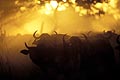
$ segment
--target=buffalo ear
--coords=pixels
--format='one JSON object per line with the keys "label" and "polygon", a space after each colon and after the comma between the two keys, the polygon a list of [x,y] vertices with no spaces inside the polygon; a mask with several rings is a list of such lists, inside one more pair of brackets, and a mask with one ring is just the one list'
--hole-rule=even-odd
{"label": "buffalo ear", "polygon": [[20,53],[24,53],[22,54],[27,55],[29,54],[29,51],[24,49],[25,50],[21,50]]}

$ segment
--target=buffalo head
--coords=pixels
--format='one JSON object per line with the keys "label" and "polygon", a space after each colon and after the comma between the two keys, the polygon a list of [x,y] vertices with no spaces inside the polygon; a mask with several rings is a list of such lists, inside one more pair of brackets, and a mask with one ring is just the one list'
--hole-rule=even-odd
{"label": "buffalo head", "polygon": [[37,31],[35,31],[33,35],[33,36],[35,39],[32,44],[38,45],[38,46],[44,43],[45,44],[46,42],[46,44],[51,41],[51,38],[49,34],[48,33],[44,33],[42,34],[38,37],[35,35]]}
{"label": "buffalo head", "polygon": [[109,31],[105,31],[104,29],[103,33],[105,38],[110,39],[114,34],[115,36],[115,30]]}
{"label": "buffalo head", "polygon": [[[30,51],[35,49],[35,47],[30,47],[27,45],[27,43],[25,43],[25,46],[27,49],[24,49],[19,52],[23,53],[24,55],[28,55],[30,53]],[[27,49],[29,49],[27,50]]]}

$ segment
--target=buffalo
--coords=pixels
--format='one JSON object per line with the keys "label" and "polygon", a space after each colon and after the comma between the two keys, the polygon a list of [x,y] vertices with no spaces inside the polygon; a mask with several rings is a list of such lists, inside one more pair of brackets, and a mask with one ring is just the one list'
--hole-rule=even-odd
{"label": "buffalo", "polygon": [[110,77],[112,74],[114,67],[115,62],[114,59],[114,52],[112,47],[108,39],[103,37],[101,38],[97,38],[96,36],[93,40],[92,38],[94,37],[88,37],[84,34],[81,34],[86,38],[84,39],[79,38],[81,37],[75,36],[69,36],[65,34],[57,34],[50,35],[46,33],[41,34],[39,37],[36,37],[35,35],[36,31],[33,35],[35,39],[33,43],[34,44],[37,46],[33,47],[29,47],[26,42],[25,45],[27,49],[21,50],[21,54],[22,53],[26,55],[30,54],[29,55],[31,60],[43,70],[43,72],[49,76],[50,74],[50,77],[52,73],[54,74],[53,77],[56,77],[56,74],[62,74],[64,75],[66,79],[75,79],[80,78],[84,80],[84,77],[91,79],[95,78],[96,79],[98,78],[96,77],[101,77],[101,79],[105,79]]}

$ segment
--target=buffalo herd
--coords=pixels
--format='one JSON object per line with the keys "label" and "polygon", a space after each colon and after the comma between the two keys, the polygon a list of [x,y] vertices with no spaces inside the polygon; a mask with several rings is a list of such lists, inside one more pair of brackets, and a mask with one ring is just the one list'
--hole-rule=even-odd
{"label": "buffalo herd", "polygon": [[116,61],[115,53],[116,49],[119,53],[120,51],[120,41],[119,39],[120,35],[116,34],[114,30],[112,31],[105,31],[102,33],[97,33],[89,32],[89,34],[81,34],[76,36],[72,36],[65,34],[58,34],[55,30],[55,34],[42,33],[40,36],[36,36],[36,34],[37,30],[33,35],[34,39],[35,38],[32,44],[34,45],[29,47],[25,41],[25,45],[27,49],[24,49],[19,52],[23,53],[25,55],[29,55],[29,56],[33,63],[40,67],[40,68],[42,72],[40,79],[41,80],[92,80],[90,79],[99,80],[106,80],[110,79],[115,80],[115,78],[119,77],[119,67],[120,63],[118,58],[118,64]]}

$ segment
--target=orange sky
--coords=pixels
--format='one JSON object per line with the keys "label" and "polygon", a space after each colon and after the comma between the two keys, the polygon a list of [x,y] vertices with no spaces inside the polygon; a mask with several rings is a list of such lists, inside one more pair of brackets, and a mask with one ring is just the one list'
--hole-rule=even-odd
{"label": "orange sky", "polygon": [[[54,10],[51,10],[51,9],[48,2],[45,7],[41,7],[38,3],[37,5],[32,2],[36,1],[38,0],[21,0],[17,2],[16,0],[0,0],[0,19],[1,17],[0,23],[2,27],[4,27],[7,32],[11,35],[15,35],[19,33],[22,34],[31,34],[35,31],[38,30],[40,33],[41,25],[44,21],[44,25],[43,32],[53,33],[51,32],[55,30],[58,32],[63,33],[68,33],[70,34],[83,32],[88,31],[98,31],[109,30],[113,29],[117,30],[119,27],[119,11],[119,6],[118,6],[120,2],[119,0],[111,0],[111,2],[116,1],[116,6],[115,7],[113,3],[110,3],[110,4],[112,8],[108,8],[109,12],[100,18],[98,20],[98,16],[90,16],[86,15],[86,9],[82,9],[81,7],[77,7],[76,5],[71,7],[70,6],[66,8],[63,6],[67,6],[69,4],[60,5],[62,6],[58,7],[58,11],[54,12]],[[100,4],[95,5],[99,8],[102,5]],[[51,7],[56,7],[56,6],[51,4],[53,6]],[[104,7],[105,11],[106,9],[108,7]],[[63,9],[62,11],[59,9]],[[94,8],[93,10],[95,11]],[[106,4],[104,5],[106,6]]]}

